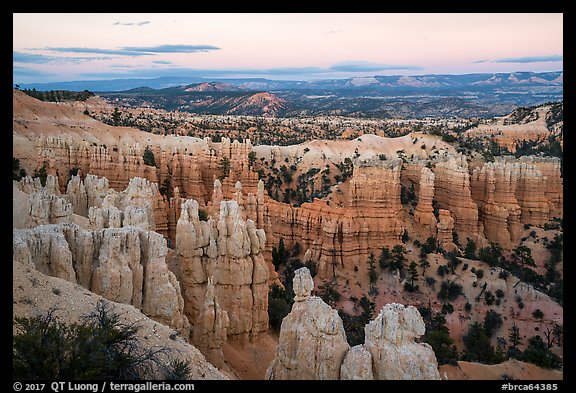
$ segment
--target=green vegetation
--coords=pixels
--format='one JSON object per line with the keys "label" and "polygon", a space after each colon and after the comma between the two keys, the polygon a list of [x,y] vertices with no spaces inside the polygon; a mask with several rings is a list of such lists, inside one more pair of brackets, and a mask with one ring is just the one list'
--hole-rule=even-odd
{"label": "green vegetation", "polygon": [[43,166],[36,170],[35,170],[32,176],[34,178],[39,178],[42,186],[43,188],[46,184],[46,182],[48,174],[47,173],[46,162],[43,162]]}
{"label": "green vegetation", "polygon": [[208,215],[206,211],[207,210],[202,209],[198,209],[198,214],[200,222],[201,221],[208,221]]}
{"label": "green vegetation", "polygon": [[375,306],[374,302],[370,301],[364,294],[359,301],[359,307],[363,310],[360,314],[356,316],[348,314],[342,310],[338,310],[338,314],[342,319],[348,342],[350,346],[358,345],[364,343],[365,335],[365,325],[371,321],[374,312]]}
{"label": "green vegetation", "polygon": [[283,288],[275,284],[273,284],[268,295],[268,310],[269,322],[272,329],[279,331],[283,318],[290,312],[293,302],[294,293],[291,289]]}
{"label": "green vegetation", "polygon": [[25,169],[20,167],[20,163],[19,159],[13,157],[13,180],[17,180],[18,181],[22,179],[22,178],[26,176],[26,172]]}
{"label": "green vegetation", "polygon": [[164,180],[159,188],[159,191],[162,196],[164,196],[169,199],[173,196],[172,191],[171,183],[171,179],[170,176],[169,176],[164,179]]}
{"label": "green vegetation", "polygon": [[521,356],[521,360],[527,362],[532,363],[540,367],[549,369],[556,368],[560,368],[562,364],[561,359],[557,355],[553,353],[540,336],[534,336],[528,340],[528,345]]}
{"label": "green vegetation", "polygon": [[465,247],[464,254],[465,258],[470,259],[477,259],[476,252],[476,244],[472,239],[468,239],[468,241]]}
{"label": "green vegetation", "polygon": [[416,292],[419,290],[419,286],[414,284],[416,283],[415,282],[419,276],[419,274],[417,270],[417,266],[416,262],[413,261],[409,266],[408,271],[408,278],[410,282],[406,282],[404,286],[404,289],[410,292]]}
{"label": "green vegetation", "polygon": [[256,161],[256,153],[253,151],[251,151],[248,155],[248,159],[249,165],[250,167],[254,167],[254,165]]}
{"label": "green vegetation", "polygon": [[115,380],[130,379],[152,379],[156,377],[154,369],[159,366],[162,374],[159,379],[174,377],[182,378],[188,376],[189,365],[182,362],[169,362],[169,350],[165,347],[146,348],[137,335],[140,327],[135,324],[125,324],[113,310],[110,302],[98,301],[95,310],[78,323],[65,323],[56,318],[54,308],[46,314],[27,318],[17,317],[14,322],[18,334],[13,336],[13,379],[41,379],[45,380],[64,379],[111,379]]}
{"label": "green vegetation", "polygon": [[378,278],[378,274],[375,267],[375,259],[373,253],[370,253],[368,258],[369,272],[369,280],[371,285],[375,284],[377,282]]}
{"label": "green vegetation", "polygon": [[501,315],[493,310],[489,310],[484,319],[484,327],[486,331],[486,335],[489,337],[493,337],[494,333],[502,326],[503,322]]}
{"label": "green vegetation", "polygon": [[284,243],[283,238],[280,238],[278,246],[278,248],[274,247],[272,249],[272,261],[276,270],[278,271],[281,265],[282,265],[286,262],[288,257],[288,253],[285,247]]}
{"label": "green vegetation", "polygon": [[426,242],[422,244],[421,251],[426,254],[432,253],[436,251],[437,249],[437,240],[435,237],[431,236],[426,239]]}
{"label": "green vegetation", "polygon": [[230,169],[230,161],[228,157],[223,157],[220,161],[219,168],[222,172],[222,173],[219,178],[222,180],[229,175]]}
{"label": "green vegetation", "polygon": [[504,360],[502,352],[494,349],[486,332],[484,325],[474,321],[470,326],[468,333],[463,338],[465,349],[463,355],[463,360],[488,364],[494,364],[499,363]]}
{"label": "green vegetation", "polygon": [[456,300],[456,298],[462,294],[462,286],[454,282],[447,280],[442,282],[440,290],[437,297],[441,300],[448,300],[452,301]]}
{"label": "green vegetation", "polygon": [[502,256],[502,247],[495,243],[491,242],[489,246],[480,248],[478,254],[478,258],[482,261],[487,263],[491,266],[497,266]]}
{"label": "green vegetation", "polygon": [[39,91],[34,88],[32,89],[26,89],[20,90],[30,96],[43,101],[55,102],[72,101],[86,101],[86,99],[95,95],[94,93],[87,90],[80,92],[71,91],[65,90],[61,90]]}
{"label": "green vegetation", "polygon": [[155,166],[155,157],[153,152],[147,145],[146,147],[143,154],[143,163],[148,166]]}
{"label": "green vegetation", "polygon": [[426,333],[420,340],[432,346],[439,365],[451,363],[458,360],[458,353],[454,341],[450,336],[446,323],[445,315],[441,313],[433,315],[431,310],[426,307],[419,307],[418,309],[424,320],[426,328]]}

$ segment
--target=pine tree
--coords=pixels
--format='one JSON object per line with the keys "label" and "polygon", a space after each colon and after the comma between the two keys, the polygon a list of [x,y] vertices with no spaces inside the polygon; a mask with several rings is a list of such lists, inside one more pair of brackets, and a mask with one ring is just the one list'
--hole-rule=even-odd
{"label": "pine tree", "polygon": [[378,276],[377,272],[375,268],[375,259],[373,253],[370,253],[369,258],[368,256],[369,272],[369,279],[371,284],[373,284],[377,282]]}
{"label": "pine tree", "polygon": [[222,171],[222,175],[220,176],[220,180],[222,180],[229,175],[230,167],[230,162],[229,158],[225,157],[223,157],[220,162],[220,170]]}
{"label": "pine tree", "polygon": [[414,286],[414,283],[417,279],[419,275],[417,270],[417,266],[416,262],[413,261],[409,266],[408,271],[409,278],[411,282],[411,285]]}
{"label": "pine tree", "polygon": [[522,339],[520,334],[519,329],[515,324],[510,328],[509,340],[510,342],[509,349],[513,349],[518,350],[518,345],[522,344]]}

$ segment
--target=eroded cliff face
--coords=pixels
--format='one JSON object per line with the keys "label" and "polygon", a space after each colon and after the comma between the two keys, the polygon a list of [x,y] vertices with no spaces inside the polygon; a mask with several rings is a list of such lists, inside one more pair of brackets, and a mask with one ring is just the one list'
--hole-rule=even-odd
{"label": "eroded cliff face", "polygon": [[430,345],[414,342],[425,333],[425,325],[417,309],[411,306],[406,307],[395,303],[385,305],[377,317],[365,327],[366,337],[364,344],[350,348],[347,342],[342,321],[337,312],[316,296],[310,296],[314,283],[308,269],[304,267],[296,270],[293,282],[295,301],[291,311],[282,322],[276,356],[267,370],[266,379],[379,379],[383,380],[408,379],[440,379],[436,358]]}
{"label": "eroded cliff face", "polygon": [[376,158],[356,162],[347,197],[348,205],[341,208],[328,205],[325,201],[319,200],[296,207],[275,201],[265,195],[264,224],[271,248],[281,237],[288,245],[300,243],[303,250],[310,250],[312,259],[318,262],[318,274],[321,279],[337,276],[340,270],[352,270],[354,266],[364,262],[369,253],[385,246],[399,243],[404,228],[402,220],[402,208],[400,202],[400,176],[401,164],[400,160],[388,161],[381,161]]}
{"label": "eroded cliff face", "polygon": [[[267,307],[269,270],[262,254],[266,241],[265,231],[257,228],[251,219],[243,219],[241,209],[236,201],[221,201],[218,219],[212,218],[201,222],[198,212],[198,203],[194,200],[188,200],[182,204],[176,232],[176,249],[179,259],[179,276],[184,288],[185,313],[193,327],[192,340],[200,349],[209,350],[206,356],[218,356],[217,346],[222,340],[222,334],[217,332],[224,329],[226,318],[230,322],[225,328],[228,339],[246,343],[268,328],[268,320]],[[226,313],[227,317],[222,314],[218,316],[216,304]],[[209,280],[214,288],[210,289]]]}
{"label": "eroded cliff face", "polygon": [[31,229],[13,230],[13,259],[48,275],[61,278],[73,283],[77,283],[109,300],[132,305],[153,319],[172,327],[186,337],[189,333],[189,324],[183,313],[184,304],[179,284],[174,275],[168,270],[165,260],[167,252],[166,242],[160,234],[132,227],[120,228],[108,228],[97,230],[84,230],[72,223],[41,225]]}
{"label": "eroded cliff face", "polygon": [[468,172],[468,166],[465,157],[461,155],[449,156],[442,161],[436,163],[433,169],[435,175],[434,194],[434,199],[437,201],[440,208],[450,211],[454,219],[454,227],[459,234],[461,242],[469,238],[477,242],[482,238],[482,233],[479,229],[478,212],[478,207],[471,197],[470,182],[470,176]]}
{"label": "eroded cliff face", "polygon": [[415,224],[418,228],[421,235],[424,239],[436,235],[436,227],[437,223],[432,204],[434,196],[434,187],[435,175],[428,167],[422,167],[420,173],[418,198],[418,202],[414,214],[414,220]]}
{"label": "eroded cliff face", "polygon": [[522,225],[527,224],[542,226],[554,217],[562,217],[562,199],[563,190],[559,159],[550,158],[522,157],[518,159],[510,157],[499,157],[493,162],[485,163],[482,167],[476,168],[472,171],[471,181],[472,197],[478,203],[480,219],[484,226],[485,235],[488,240],[499,243],[506,248],[514,247],[520,240]]}

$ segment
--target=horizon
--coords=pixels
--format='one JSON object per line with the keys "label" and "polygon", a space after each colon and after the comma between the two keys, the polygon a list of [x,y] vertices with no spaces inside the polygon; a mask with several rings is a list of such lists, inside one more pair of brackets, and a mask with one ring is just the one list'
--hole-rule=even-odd
{"label": "horizon", "polygon": [[24,14],[13,14],[13,84],[26,84],[108,80],[151,79],[163,77],[201,78],[214,80],[260,78],[271,80],[307,81],[358,77],[487,74],[518,72],[563,72],[563,13],[521,14]]}

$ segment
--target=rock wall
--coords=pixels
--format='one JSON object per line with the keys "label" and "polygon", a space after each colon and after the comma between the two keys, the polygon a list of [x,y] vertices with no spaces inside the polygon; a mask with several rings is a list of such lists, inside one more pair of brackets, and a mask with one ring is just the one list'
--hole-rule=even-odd
{"label": "rock wall", "polygon": [[224,201],[220,202],[219,219],[211,218],[206,221],[200,221],[198,213],[198,203],[194,200],[188,200],[182,204],[176,232],[176,251],[178,255],[180,268],[179,277],[184,289],[185,312],[192,326],[192,341],[200,348],[215,349],[206,342],[206,322],[213,319],[206,317],[207,304],[208,282],[211,278],[214,288],[214,304],[218,304],[227,314],[229,321],[226,331],[229,339],[245,343],[254,338],[261,332],[268,329],[268,286],[269,270],[262,253],[266,240],[265,231],[257,228],[251,219],[244,220],[241,216],[241,208],[236,201]]}
{"label": "rock wall", "polygon": [[414,214],[414,221],[421,235],[424,239],[436,235],[436,227],[437,223],[432,204],[434,196],[434,187],[435,175],[430,169],[422,166],[419,184],[418,201]]}
{"label": "rock wall", "polygon": [[458,231],[461,243],[465,244],[468,237],[478,242],[484,235],[479,231],[478,208],[471,196],[470,181],[470,176],[468,172],[468,166],[464,156],[458,155],[457,157],[449,156],[443,161],[437,162],[433,169],[435,175],[434,194],[434,198],[438,203],[440,208],[450,211],[454,219],[454,227]]}
{"label": "rock wall", "polygon": [[314,283],[308,269],[304,267],[295,271],[293,286],[295,297],[291,312],[282,321],[278,345],[275,357],[266,371],[266,379],[346,379],[350,380],[367,379],[393,380],[440,379],[436,358],[430,345],[414,342],[425,333],[425,325],[417,309],[411,306],[406,307],[395,303],[385,305],[377,317],[365,327],[365,344],[350,348],[347,342],[342,321],[337,312],[316,296],[311,296]]}
{"label": "rock wall", "polygon": [[552,217],[563,217],[563,190],[559,159],[552,158],[524,157],[517,159],[510,157],[498,157],[495,161],[486,163],[472,171],[471,180],[472,196],[479,208],[479,218],[484,227],[486,238],[490,241],[497,242],[508,248],[515,246],[520,240],[523,223],[541,226],[548,222]]}
{"label": "rock wall", "polygon": [[311,258],[318,262],[318,274],[321,279],[336,276],[340,269],[352,270],[354,266],[365,263],[367,256],[371,251],[375,252],[385,245],[393,245],[399,243],[404,228],[402,220],[402,209],[400,201],[400,160],[383,161],[377,160],[356,161],[353,175],[350,181],[348,195],[349,205],[342,208],[330,206],[324,201],[316,200],[312,203],[305,203],[298,207],[274,201],[266,195],[263,219],[270,247],[274,246],[281,237],[289,247],[297,242],[301,244],[303,250],[311,249]]}
{"label": "rock wall", "polygon": [[76,224],[59,224],[41,225],[31,229],[13,231],[13,259],[48,275],[62,278],[70,282],[79,284],[90,290],[110,300],[133,305],[151,318],[174,328],[187,338],[189,332],[189,324],[183,313],[184,304],[179,284],[174,275],[168,270],[165,260],[167,252],[166,242],[160,234],[132,227],[122,228],[109,228],[91,231],[80,229]]}

